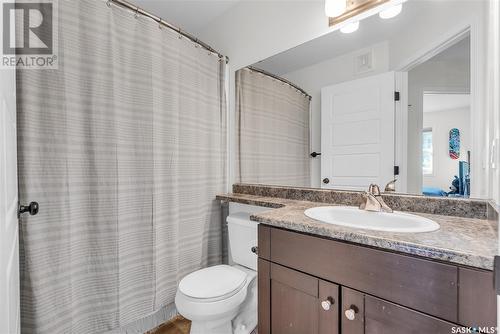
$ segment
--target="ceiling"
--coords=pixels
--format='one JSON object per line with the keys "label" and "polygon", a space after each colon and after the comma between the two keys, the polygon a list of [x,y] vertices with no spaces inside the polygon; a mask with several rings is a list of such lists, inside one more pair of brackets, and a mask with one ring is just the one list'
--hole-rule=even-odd
{"label": "ceiling", "polygon": [[455,44],[444,50],[430,59],[432,61],[469,61],[470,57],[470,35]]}
{"label": "ceiling", "polygon": [[[395,36],[399,30],[410,25],[416,20],[420,20],[428,9],[427,1],[409,0],[404,5],[402,13],[393,19],[381,20],[377,14],[361,21],[359,30],[352,34],[344,34],[337,30],[257,63],[253,65],[276,75],[283,75],[305,67],[319,63],[359,49],[366,46],[389,40]],[[207,26],[243,0],[128,0],[136,5],[162,18],[168,22],[195,36],[199,36]],[[456,58],[469,53],[463,51],[470,46],[460,42],[457,46],[453,46],[442,54],[435,56],[433,60]]]}
{"label": "ceiling", "polygon": [[424,104],[423,108],[424,112],[431,112],[453,110],[468,108],[470,108],[470,94],[424,94]]}
{"label": "ceiling", "polygon": [[277,75],[283,75],[305,67],[313,65],[360,49],[367,46],[383,42],[389,40],[398,33],[399,30],[412,24],[415,20],[420,20],[427,7],[427,3],[413,0],[405,3],[401,14],[394,18],[387,20],[382,20],[376,15],[363,19],[360,23],[359,30],[354,33],[348,34],[344,34],[337,30],[257,63],[254,66],[262,69]]}
{"label": "ceiling", "polygon": [[204,0],[130,0],[133,4],[158,16],[170,23],[193,35],[198,35],[200,31],[218,17],[223,14],[241,0],[221,0],[223,1]]}

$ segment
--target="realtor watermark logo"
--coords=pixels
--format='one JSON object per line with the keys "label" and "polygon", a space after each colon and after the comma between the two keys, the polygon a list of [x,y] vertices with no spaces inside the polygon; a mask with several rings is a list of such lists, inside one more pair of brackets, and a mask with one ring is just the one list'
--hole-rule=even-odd
{"label": "realtor watermark logo", "polygon": [[498,333],[498,328],[496,327],[480,326],[469,327],[461,326],[453,326],[451,329],[451,334],[475,334],[479,333],[486,334],[494,334]]}
{"label": "realtor watermark logo", "polygon": [[56,69],[58,65],[57,46],[57,0],[19,1],[2,2],[2,58],[0,64],[0,68],[37,69]]}

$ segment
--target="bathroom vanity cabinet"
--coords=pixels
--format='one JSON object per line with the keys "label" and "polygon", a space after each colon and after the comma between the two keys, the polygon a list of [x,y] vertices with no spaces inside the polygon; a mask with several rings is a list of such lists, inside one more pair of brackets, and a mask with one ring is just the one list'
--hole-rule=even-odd
{"label": "bathroom vanity cabinet", "polygon": [[481,327],[496,326],[496,296],[493,285],[493,275],[491,271],[478,270],[377,249],[346,243],[259,224],[258,265],[259,334],[321,334],[428,333],[452,333],[452,327],[460,326]]}

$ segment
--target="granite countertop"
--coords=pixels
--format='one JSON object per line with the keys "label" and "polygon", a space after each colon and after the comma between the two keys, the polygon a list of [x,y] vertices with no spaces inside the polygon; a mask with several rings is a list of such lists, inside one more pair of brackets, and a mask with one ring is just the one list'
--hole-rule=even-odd
{"label": "granite countertop", "polygon": [[498,234],[496,222],[486,219],[466,218],[431,214],[413,213],[436,221],[440,226],[439,231],[420,233],[403,233],[385,232],[351,228],[324,223],[304,216],[304,210],[312,207],[325,206],[331,206],[336,204],[294,200],[272,197],[265,197],[235,193],[216,196],[219,200],[266,207],[271,209],[251,216],[252,220],[268,225],[329,238],[423,257],[488,270],[493,270],[494,257],[498,250]]}

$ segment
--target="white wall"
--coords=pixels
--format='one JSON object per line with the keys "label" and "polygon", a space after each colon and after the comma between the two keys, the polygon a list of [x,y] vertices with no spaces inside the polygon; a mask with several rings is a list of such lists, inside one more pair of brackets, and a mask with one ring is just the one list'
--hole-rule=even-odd
{"label": "white wall", "polygon": [[[487,112],[488,127],[486,139],[486,144],[490,145],[493,140],[500,138],[500,45],[500,2],[496,0],[489,0],[488,14],[486,22],[487,26],[487,38],[488,46],[486,59],[488,71],[487,84],[485,88],[487,93],[487,97],[485,105]],[[500,165],[496,169],[490,168],[489,181],[490,186],[489,193],[490,198],[495,200],[498,208],[500,208]],[[497,146],[496,153],[496,164],[500,163],[500,145]],[[497,310],[497,326],[500,327],[500,306]],[[500,304],[500,296],[497,296],[497,303]],[[497,253],[500,254],[500,242]],[[500,239],[500,228],[497,233]]]}
{"label": "white wall", "polygon": [[[486,98],[487,122],[488,126],[487,128],[486,147],[490,147],[493,141],[497,140],[496,151],[486,152],[485,157],[490,163],[488,170],[489,174],[489,198],[494,199],[500,209],[500,113],[500,20],[500,1],[492,0],[488,9],[487,26],[487,40],[488,44],[487,53],[487,75]],[[494,168],[490,165],[492,160],[495,165]],[[498,318],[500,323],[500,309]],[[490,154],[495,154],[491,158]]]}
{"label": "white wall", "polygon": [[19,322],[20,311],[19,306],[19,256],[17,212],[17,198],[16,125],[16,74],[14,69],[1,69],[0,74],[0,301],[0,333],[19,333],[20,329]]}
{"label": "white wall", "polygon": [[[441,110],[430,112],[424,112],[423,119],[423,128],[432,128],[433,140],[433,174],[423,176],[423,186],[428,187],[440,188],[445,191],[448,191],[454,176],[458,176],[459,168],[459,160],[467,160],[467,151],[471,150],[470,131],[470,108],[463,108],[452,110]],[[449,155],[449,131],[453,128],[459,128],[461,138],[460,157],[458,160],[451,159]]]}
{"label": "white wall", "polygon": [[[311,105],[311,143],[312,151],[321,152],[321,88],[331,85],[360,78],[385,72],[389,70],[389,44],[386,42],[370,46],[299,70],[281,76],[297,84],[312,96]],[[355,66],[356,55],[372,52],[373,69],[369,72],[357,73]],[[319,157],[311,160],[311,187],[321,187],[321,161]]]}
{"label": "white wall", "polygon": [[269,1],[242,1],[211,23],[200,36],[202,40],[208,42],[224,54],[230,57],[230,65],[233,71],[251,64],[320,36],[331,30],[328,26],[328,20],[324,13],[324,2],[312,0],[283,1],[271,0]]}
{"label": "white wall", "polygon": [[425,15],[419,19],[414,21],[407,29],[403,29],[393,36],[390,42],[395,46],[400,46],[391,48],[390,65],[391,69],[399,69],[406,66],[410,62],[419,58],[424,55],[426,50],[430,50],[442,43],[447,37],[451,37],[461,30],[468,26],[474,25],[478,25],[478,35],[484,35],[483,26],[485,20],[487,1],[483,0],[409,0],[412,1],[419,1],[429,7],[425,11]]}

